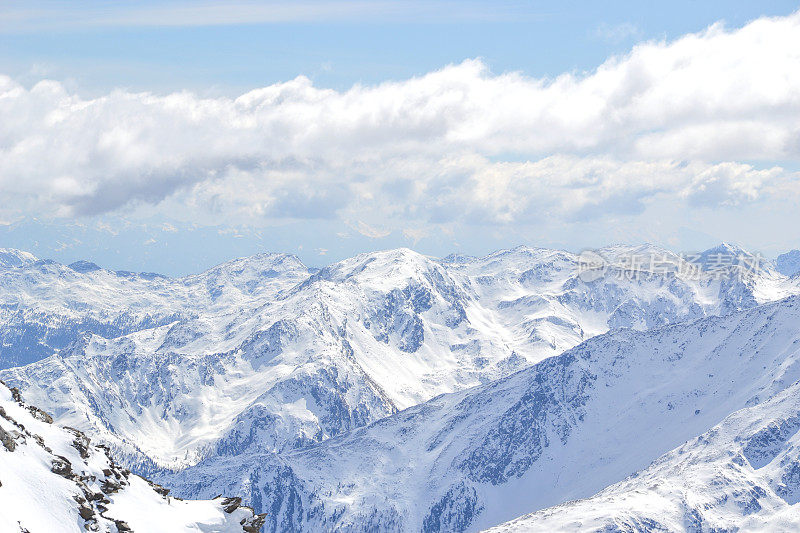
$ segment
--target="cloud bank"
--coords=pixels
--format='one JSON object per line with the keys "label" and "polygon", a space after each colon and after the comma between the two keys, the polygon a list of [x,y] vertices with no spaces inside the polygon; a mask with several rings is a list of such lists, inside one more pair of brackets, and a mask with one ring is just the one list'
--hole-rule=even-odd
{"label": "cloud bank", "polygon": [[204,98],[185,92],[163,95],[118,90],[94,99],[82,98],[55,81],[46,80],[27,88],[7,77],[0,77],[0,172],[0,220],[23,216],[76,217],[123,211],[168,209],[192,219],[254,224],[284,219],[367,219],[446,223],[464,221],[504,224],[548,218],[580,221],[616,213],[635,213],[657,199],[715,208],[799,194],[798,175],[783,168],[800,160],[800,13],[785,17],[760,19],[733,31],[719,24],[671,42],[649,42],[636,45],[627,55],[609,59],[591,73],[566,73],[553,79],[536,79],[517,73],[493,74],[481,60],[468,60],[416,78],[338,91],[316,87],[305,77],[257,89],[235,98]]}

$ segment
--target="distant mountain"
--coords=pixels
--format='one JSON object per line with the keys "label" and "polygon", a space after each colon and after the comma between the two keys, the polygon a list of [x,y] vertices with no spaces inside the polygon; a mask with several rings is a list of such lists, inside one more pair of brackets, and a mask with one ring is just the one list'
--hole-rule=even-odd
{"label": "distant mountain", "polygon": [[[711,527],[756,524],[762,518],[779,531],[783,523],[797,523],[800,513],[786,507],[796,502],[800,489],[797,461],[798,417],[797,383],[800,378],[800,297],[793,298],[728,315],[642,332],[622,330],[596,337],[569,351],[490,384],[439,397],[316,446],[281,455],[261,454],[211,458],[162,480],[184,495],[203,496],[215,489],[240,494],[267,514],[267,531],[474,531],[506,521],[523,513],[586,498],[640,470],[685,441],[691,441],[644,472],[591,499],[534,515],[544,530],[557,525],[597,517],[600,530],[675,530],[675,519]],[[762,504],[765,514],[748,518]],[[737,411],[718,428],[710,429]],[[792,522],[780,521],[788,513]]]}
{"label": "distant mountain", "polygon": [[168,495],[169,491],[131,473],[117,464],[105,448],[93,445],[81,431],[55,425],[50,415],[34,406],[23,403],[18,391],[0,384],[0,530],[7,532],[76,532],[93,531],[114,532],[139,531],[171,533],[177,531],[205,531],[251,533],[259,532],[264,516],[256,516],[236,498],[219,498],[203,501],[181,500]]}
{"label": "distant mountain", "polygon": [[112,338],[138,331],[173,323],[232,306],[252,307],[273,296],[280,289],[306,278],[309,272],[296,257],[282,254],[267,254],[223,264],[199,275],[176,279],[155,274],[108,271],[84,260],[65,266],[52,261],[36,259],[31,253],[0,248],[0,369],[27,364],[44,358],[66,347],[87,333]]}
{"label": "distant mountain", "polygon": [[[204,491],[229,486],[275,516],[281,486],[303,493],[290,479],[293,466],[283,461],[333,437],[345,435],[440,395],[489,384],[556,355],[600,334],[625,328],[642,331],[738,312],[800,292],[799,281],[780,274],[770,265],[731,265],[719,259],[745,252],[726,246],[689,258],[652,246],[613,246],[592,253],[601,260],[587,271],[585,254],[521,247],[478,258],[459,256],[437,261],[406,249],[363,254],[312,272],[292,256],[268,254],[227,262],[199,275],[175,279],[156,275],[113,272],[84,263],[67,266],[37,260],[0,270],[0,333],[3,337],[0,359],[11,361],[42,353],[51,355],[26,366],[0,371],[1,378],[23,389],[28,398],[52,412],[57,420],[108,444],[122,463],[138,473],[159,475],[202,463],[174,481],[189,495],[207,478]],[[246,470],[235,482],[218,477],[216,465],[230,461],[230,471]],[[263,493],[262,479],[272,479],[275,493]],[[515,515],[532,510],[520,504]]]}
{"label": "distant mountain", "polygon": [[37,259],[34,255],[24,251],[12,249],[8,249],[0,248],[0,268],[9,268],[27,266],[37,261]]}
{"label": "distant mountain", "polygon": [[800,250],[792,250],[792,251],[779,255],[776,262],[777,271],[784,275],[791,277],[800,273]]}

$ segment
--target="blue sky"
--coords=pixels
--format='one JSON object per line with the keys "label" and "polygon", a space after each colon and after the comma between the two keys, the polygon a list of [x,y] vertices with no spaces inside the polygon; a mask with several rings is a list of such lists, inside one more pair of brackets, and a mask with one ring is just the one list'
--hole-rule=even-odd
{"label": "blue sky", "polygon": [[[697,249],[725,239],[771,254],[796,246],[797,140],[797,104],[791,97],[796,79],[782,73],[800,69],[793,49],[796,2],[638,2],[319,2],[291,3],[7,2],[0,5],[0,91],[12,96],[0,108],[0,146],[7,163],[0,165],[0,193],[7,199],[0,213],[0,246],[18,247],[62,261],[86,258],[114,268],[179,273],[194,272],[228,258],[267,250],[293,252],[314,266],[363,251],[406,245],[433,255],[461,252],[478,254],[519,244],[581,248],[623,241],[652,241],[677,249]],[[685,78],[681,60],[698,72]]]}
{"label": "blue sky", "polygon": [[[0,9],[16,15],[0,27],[0,63],[4,73],[31,83],[45,76],[72,82],[84,94],[100,93],[118,87],[158,91],[191,90],[209,94],[233,94],[306,74],[319,86],[345,89],[356,83],[374,84],[389,79],[404,79],[471,58],[482,57],[494,72],[519,71],[537,77],[595,68],[609,56],[627,52],[635,42],[650,39],[672,39],[689,32],[696,32],[719,20],[736,27],[762,15],[787,15],[800,6],[796,1],[724,1],[681,0],[669,2],[643,1],[592,2],[588,1],[533,2],[404,2],[405,9],[392,3],[370,2],[377,7],[364,13],[360,6],[347,9],[348,2],[315,3],[343,13],[335,18],[326,10],[315,16],[315,4],[281,22],[258,22],[261,11],[253,7],[275,4],[233,2],[244,14],[252,7],[254,23],[219,23],[220,13],[230,10],[225,4],[190,23],[183,20],[188,3],[152,2],[6,2]],[[124,22],[129,13],[149,13],[145,20]],[[71,13],[71,17],[58,17],[61,12]]]}

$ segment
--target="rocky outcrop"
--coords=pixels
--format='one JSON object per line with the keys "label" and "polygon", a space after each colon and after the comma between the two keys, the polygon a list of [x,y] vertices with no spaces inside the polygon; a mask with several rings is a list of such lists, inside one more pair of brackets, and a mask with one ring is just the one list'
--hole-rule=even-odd
{"label": "rocky outcrop", "polygon": [[[107,445],[93,445],[88,437],[75,428],[62,428],[53,424],[50,415],[38,408],[24,404],[20,391],[9,389],[0,381],[0,453],[10,454],[0,465],[0,478],[13,480],[19,494],[39,494],[21,504],[13,502],[18,493],[9,493],[0,482],[0,530],[26,530],[25,524],[33,520],[40,528],[52,518],[51,531],[98,531],[124,533],[134,531],[171,532],[176,520],[166,515],[179,511],[173,508],[190,503],[169,496],[169,490],[133,474],[114,460]],[[241,505],[241,498],[233,497],[216,501],[198,502],[216,511],[217,517],[208,529],[220,527],[221,531],[257,533],[266,518]],[[128,503],[122,507],[117,506],[117,498],[124,498]],[[37,492],[40,485],[51,487],[47,492]],[[3,468],[15,461],[20,461],[12,470]],[[164,516],[163,529],[159,529],[161,521],[152,517]],[[131,506],[142,506],[138,511],[132,512]]]}

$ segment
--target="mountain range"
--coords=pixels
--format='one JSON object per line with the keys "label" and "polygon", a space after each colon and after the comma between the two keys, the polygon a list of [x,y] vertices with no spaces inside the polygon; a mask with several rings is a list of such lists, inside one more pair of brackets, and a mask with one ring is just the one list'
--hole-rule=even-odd
{"label": "mountain range", "polygon": [[[558,529],[590,515],[596,524],[660,524],[670,531],[678,513],[662,524],[631,498],[653,488],[645,481],[668,476],[678,490],[647,493],[647,497],[698,516],[709,523],[744,524],[712,507],[695,504],[681,480],[695,475],[678,450],[703,437],[690,452],[708,458],[708,472],[731,467],[722,454],[727,441],[758,433],[761,407],[791,419],[791,402],[782,400],[796,381],[799,279],[739,248],[723,245],[690,257],[648,245],[608,247],[591,253],[604,264],[587,269],[587,254],[523,247],[479,257],[430,258],[405,249],[363,254],[317,270],[286,254],[264,254],[225,263],[200,274],[180,278],[106,270],[86,261],[63,265],[14,250],[0,250],[0,377],[64,423],[103,443],[127,469],[151,477],[185,497],[209,499],[220,493],[239,496],[265,517],[268,531],[473,531],[488,527]],[[748,482],[770,495],[771,525],[783,511],[775,479],[792,470],[750,465]],[[719,497],[739,489],[732,481],[720,489]]]}

